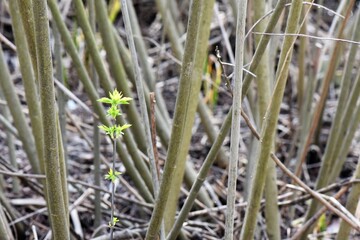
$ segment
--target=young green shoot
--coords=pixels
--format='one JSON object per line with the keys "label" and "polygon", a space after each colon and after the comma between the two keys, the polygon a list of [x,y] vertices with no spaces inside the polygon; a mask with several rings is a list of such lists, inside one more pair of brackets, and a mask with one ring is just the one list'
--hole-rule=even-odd
{"label": "young green shoot", "polygon": [[[115,124],[111,126],[101,125],[98,127],[105,132],[112,139],[113,143],[113,158],[112,167],[104,177],[107,180],[111,181],[112,185],[111,206],[111,220],[108,225],[110,228],[110,239],[113,240],[113,230],[116,224],[120,220],[116,217],[114,217],[114,202],[115,186],[115,182],[118,177],[121,173],[115,170],[115,158],[116,140],[125,133],[123,131],[131,126],[130,124],[119,125]],[[98,100],[100,103],[110,104],[110,108],[107,111],[107,116],[111,118],[115,123],[116,117],[121,116],[121,111],[119,106],[124,104],[128,104],[132,99],[128,97],[123,97],[122,93],[115,90],[109,93],[110,98],[103,97]]]}

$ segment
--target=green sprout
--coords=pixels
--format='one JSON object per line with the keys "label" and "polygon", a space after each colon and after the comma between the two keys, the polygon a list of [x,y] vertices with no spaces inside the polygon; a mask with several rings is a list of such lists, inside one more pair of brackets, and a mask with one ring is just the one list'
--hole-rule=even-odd
{"label": "green sprout", "polygon": [[122,93],[120,91],[120,93],[115,89],[112,94],[110,91],[109,96],[110,94],[110,98],[108,98],[104,97],[98,100],[100,102],[110,104],[113,106],[117,106],[123,104],[129,104],[129,100],[130,101],[133,99],[128,97],[123,97]]}
{"label": "green sprout", "polygon": [[[102,103],[109,104],[111,105],[107,112],[107,116],[115,121],[117,117],[121,115],[121,111],[119,105],[125,104],[129,104],[132,99],[128,97],[123,97],[122,93],[115,90],[109,93],[109,98],[104,97],[97,100]],[[104,176],[106,180],[112,181],[111,208],[111,220],[109,223],[109,227],[111,228],[110,233],[110,239],[113,239],[113,229],[116,224],[120,220],[116,217],[114,217],[114,205],[115,185],[115,181],[121,173],[115,170],[115,154],[113,158],[112,168],[109,169],[108,173]],[[113,145],[114,151],[116,148],[116,139],[125,133],[123,131],[132,126],[129,124],[119,125],[115,124],[111,126],[107,126],[103,124],[98,127],[105,132],[113,141]]]}
{"label": "green sprout", "polygon": [[113,220],[112,221],[108,223],[108,225],[111,229],[112,228],[116,225],[117,222],[118,224],[119,220],[117,217],[113,217]]}
{"label": "green sprout", "polygon": [[114,169],[109,169],[109,170],[108,174],[105,175],[105,179],[108,180],[109,180],[113,183],[114,183],[116,179],[121,173],[122,172],[114,171],[112,170]]}
{"label": "green sprout", "polygon": [[115,139],[124,134],[123,131],[131,126],[131,124],[126,124],[122,126],[117,125],[111,126],[109,127],[105,125],[101,125],[98,127],[102,130],[113,139]]}
{"label": "green sprout", "polygon": [[[128,104],[133,99],[128,97],[123,97],[122,93],[117,91],[116,88],[113,92],[113,93],[109,92],[110,98],[108,98],[104,97],[99,99],[98,101],[104,103],[109,104],[111,105],[109,109],[107,111],[107,116],[111,117],[115,121],[116,117],[121,115],[121,112],[119,108],[119,105]],[[126,124],[122,126],[116,124],[112,126],[101,125],[98,127],[102,130],[114,140],[122,135],[123,135],[123,131],[131,126],[131,124]]]}

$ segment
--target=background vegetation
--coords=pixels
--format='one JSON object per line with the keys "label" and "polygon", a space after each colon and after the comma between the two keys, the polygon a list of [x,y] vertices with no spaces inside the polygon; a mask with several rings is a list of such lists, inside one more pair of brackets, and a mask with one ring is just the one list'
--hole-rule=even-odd
{"label": "background vegetation", "polygon": [[[357,51],[360,44],[360,18],[359,9],[355,0],[327,1],[195,0],[191,1],[67,0],[2,0],[0,4],[0,187],[0,235],[8,239],[220,239],[359,239],[360,151],[359,139],[360,105],[360,55]],[[107,137],[97,126],[112,126],[108,114],[115,111],[114,126],[123,126],[121,137]],[[117,96],[115,88],[131,103],[120,106],[119,112],[104,105]]]}

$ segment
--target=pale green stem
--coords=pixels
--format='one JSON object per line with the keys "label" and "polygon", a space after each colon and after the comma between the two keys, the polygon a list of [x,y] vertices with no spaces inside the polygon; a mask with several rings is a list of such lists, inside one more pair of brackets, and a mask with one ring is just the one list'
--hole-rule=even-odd
{"label": "pale green stem", "polygon": [[[279,218],[280,219],[277,196],[278,196],[277,183],[276,166],[274,162],[270,161],[266,170],[266,180],[264,194],[266,200],[265,205],[266,230],[269,240],[275,240],[281,238]],[[270,96],[272,91],[270,74],[269,73],[269,69],[275,67],[273,61],[269,61],[268,51],[265,51],[263,56],[259,63],[259,67],[255,73],[257,77],[258,99],[259,128],[261,128],[263,124],[263,116],[265,116],[268,105],[270,102]],[[256,0],[253,2],[256,7],[254,10],[254,21],[256,21],[262,17],[265,13],[265,2],[261,0]],[[264,32],[266,25],[266,21],[261,21],[254,30],[258,32]],[[255,40],[258,44],[260,40],[260,36],[255,36]],[[257,162],[253,161],[247,164],[254,164],[253,169]],[[251,189],[251,182],[250,180],[246,185],[250,186],[249,189]],[[257,143],[257,151],[261,145]],[[251,180],[251,175],[250,176],[246,179]],[[273,140],[272,146],[274,146],[274,138]]]}
{"label": "pale green stem", "polygon": [[[186,161],[192,135],[192,128],[194,121],[198,102],[198,98],[201,86],[203,69],[206,56],[207,46],[208,38],[210,30],[209,29],[213,11],[213,1],[208,1],[205,3],[198,1],[192,5],[190,10],[192,18],[190,18],[189,23],[181,72],[177,100],[175,110],[174,124],[172,130],[169,148],[169,154],[172,147],[171,144],[180,144],[172,149],[177,149],[174,155],[168,155],[168,159],[173,157],[176,158],[176,166],[172,183],[173,185],[170,191],[169,198],[166,207],[167,210],[164,216],[167,231],[170,229],[173,223],[178,204],[178,198],[186,167],[185,181],[188,185],[195,180],[195,172],[191,162]],[[207,193],[205,201],[201,199],[208,207],[214,205]],[[176,141],[171,141],[176,137]]]}
{"label": "pale green stem", "polygon": [[[36,77],[37,75],[37,63],[36,52],[35,35],[35,31],[34,18],[32,8],[32,0],[17,0],[17,4],[18,4],[21,15],[21,19],[24,27],[23,28],[26,38],[30,56],[32,61],[28,63],[33,67],[33,71],[35,74]],[[37,77],[35,78],[36,84],[35,82],[37,91],[39,90],[38,87],[38,79]],[[16,15],[17,17],[20,15]]]}
{"label": "pale green stem", "polygon": [[[11,121],[10,121],[6,118],[5,114],[3,115],[0,114],[0,122],[6,130],[10,132],[13,135],[18,138],[19,137],[17,129],[12,125]],[[0,87],[1,89],[1,85]]]}
{"label": "pale green stem", "polygon": [[339,134],[337,144],[338,148],[335,152],[333,156],[334,160],[331,169],[329,169],[328,183],[334,182],[339,175],[345,162],[348,151],[358,126],[359,122],[359,112],[360,114],[359,104],[357,104],[360,94],[360,72],[359,70],[356,79],[347,104],[346,105],[341,122],[342,126],[339,130]]}
{"label": "pale green stem", "polygon": [[[265,116],[261,134],[261,141],[257,165],[254,173],[247,173],[254,175],[251,192],[250,193],[243,226],[241,233],[241,240],[253,239],[256,223],[256,218],[260,207],[260,203],[263,193],[266,177],[266,171],[276,129],[278,117],[288,75],[288,70],[296,37],[292,36],[286,36],[284,40],[276,76],[276,83],[270,104]],[[296,33],[299,19],[301,14],[302,2],[301,0],[296,0],[292,2],[286,28],[286,33]]]}
{"label": "pale green stem", "polygon": [[[251,63],[249,70],[251,72],[255,72],[256,68],[257,68],[261,58],[262,58],[263,54],[265,51],[270,39],[270,35],[263,35],[261,38],[257,48],[256,49],[253,57]],[[271,18],[264,32],[268,33],[272,32],[284,8],[287,1],[285,0],[279,0],[275,8]],[[249,74],[248,73],[243,81],[243,90],[242,95],[246,95],[253,77],[253,75]]]}
{"label": "pale green stem", "polygon": [[39,97],[35,80],[33,68],[30,56],[29,51],[24,33],[24,28],[21,20],[18,16],[20,15],[18,3],[17,1],[10,1],[9,4],[10,10],[12,17],[12,21],[13,31],[15,38],[15,43],[17,47],[18,58],[20,63],[20,68],[24,85],[24,88],[28,105],[29,111],[32,126],[32,132],[34,137],[37,155],[32,157],[38,158],[40,169],[43,173],[44,170],[42,158],[43,147],[42,144],[42,132],[41,113],[39,101]]}
{"label": "pale green stem", "polygon": [[156,88],[155,83],[156,83],[154,70],[151,67],[148,60],[149,58],[143,37],[142,36],[140,28],[132,2],[133,1],[127,0],[130,20],[131,26],[133,30],[133,37],[137,51],[138,59],[139,57],[139,62],[143,72],[142,75],[150,91],[155,92],[157,104],[161,114],[168,124],[166,125],[170,125],[170,118],[166,106],[164,99],[160,91]]}
{"label": "pale green stem", "polygon": [[16,96],[15,88],[11,80],[9,71],[6,64],[3,53],[2,49],[0,49],[0,86],[4,94],[6,101],[12,104],[8,104],[11,113],[13,118],[14,124],[18,132],[19,137],[23,144],[23,147],[30,162],[32,169],[34,173],[40,173],[40,169],[35,146],[35,142],[33,136],[29,127],[26,121],[24,113],[22,112],[22,108],[19,100],[17,94]]}
{"label": "pale green stem", "polygon": [[[111,219],[110,236],[110,240],[113,240],[114,227],[116,227],[112,224],[114,224],[114,219],[115,205],[114,201],[115,197],[115,181],[111,181]],[[115,175],[116,173],[115,165],[116,155],[116,140],[114,140],[113,143],[113,148],[112,171]]]}
{"label": "pale green stem", "polygon": [[[67,163],[65,160],[64,152],[64,147],[61,132],[59,121],[58,112],[56,112],[56,127],[58,139],[58,148],[59,154],[60,172],[62,187],[63,198],[65,210],[65,215],[69,217],[69,195],[68,191],[67,174],[68,176],[67,167]],[[70,221],[69,223],[70,219],[68,218],[67,217],[68,225],[69,227]]]}
{"label": "pale green stem", "polygon": [[[191,126],[193,123],[197,104],[198,95],[200,89],[202,66],[205,56],[206,46],[197,47],[204,43],[201,39],[206,41],[209,34],[210,17],[208,13],[212,11],[213,0],[205,4],[201,1],[193,1],[191,7],[185,51],[182,66],[182,72],[180,78],[180,83],[175,112],[171,137],[161,185],[159,193],[152,216],[148,230],[146,239],[156,239],[157,235],[167,203],[174,176],[175,169],[178,169],[176,177],[182,179],[183,173],[177,168],[180,164],[184,165],[190,141],[191,133]],[[180,186],[176,186],[175,193],[178,194],[178,190]],[[202,31],[203,35],[200,37],[198,31]],[[203,10],[202,14],[198,14],[201,9]],[[204,21],[200,24],[200,19]],[[199,29],[199,23],[202,28]],[[171,214],[166,215],[171,216]]]}
{"label": "pale green stem", "polygon": [[[159,182],[156,162],[155,161],[155,157],[154,150],[152,145],[152,141],[150,129],[149,119],[145,97],[144,93],[144,89],[142,77],[138,63],[138,59],[136,50],[135,46],[134,37],[132,30],[129,14],[127,0],[122,0],[122,11],[124,20],[125,30],[126,30],[128,43],[132,58],[133,65],[133,69],[135,77],[136,87],[138,95],[143,123],[145,124],[146,138],[147,148],[147,152],[150,164],[151,173],[153,186],[154,190],[154,196],[157,197],[159,192]],[[161,234],[161,239],[165,239],[165,232],[164,223],[162,223]]]}
{"label": "pale green stem", "polygon": [[[68,161],[67,154],[67,150],[66,123],[66,115],[65,111],[66,101],[66,97],[62,90],[58,90],[57,93],[58,112],[59,118],[60,130],[62,142],[62,144],[64,147],[64,158],[66,165],[66,172],[68,172],[68,168],[67,165]],[[59,33],[55,24],[53,27],[53,33],[55,41],[54,47],[55,63],[55,76],[57,80],[59,80],[63,85],[64,83],[63,69],[62,60],[61,41]]]}
{"label": "pale green stem", "polygon": [[154,186],[155,196],[157,196],[159,189],[159,182],[157,174],[155,159],[152,144],[150,129],[149,118],[147,110],[144,92],[143,82],[142,77],[138,63],[138,59],[135,47],[134,37],[132,31],[131,26],[127,4],[126,0],[121,0],[122,5],[123,9],[122,9],[125,27],[127,34],[127,38],[133,62],[133,66],[134,66],[133,70],[135,74],[136,87],[138,95],[140,106],[143,123],[145,125],[145,129],[147,146],[147,153],[149,158],[151,170],[153,186]]}
{"label": "pale green stem", "polygon": [[[10,161],[10,162],[14,168],[14,169],[18,169],[18,165],[16,160],[15,145],[15,139],[13,134],[10,130],[6,129],[5,128],[6,140],[6,144],[8,148],[8,153]],[[10,120],[8,121],[10,124],[11,120],[11,115],[7,106],[0,106],[0,113],[2,113],[4,118]],[[20,189],[20,182],[18,178],[13,178],[12,188],[12,192],[16,194],[18,194]],[[0,92],[0,97],[1,101],[3,99],[3,95],[1,91]],[[1,175],[1,182],[5,180],[2,177]],[[1,186],[4,187],[4,185]]]}
{"label": "pale green stem", "polygon": [[230,144],[230,154],[228,174],[228,183],[227,206],[225,226],[225,240],[233,240],[234,224],[234,218],[236,195],[236,184],[238,175],[239,149],[239,145],[241,137],[240,134],[240,123],[242,92],[242,88],[244,57],[245,25],[247,10],[247,0],[238,1],[237,8],[236,38],[235,47],[235,64],[234,89],[233,104],[231,133]]}
{"label": "pale green stem", "polygon": [[[344,128],[348,128],[348,124],[350,120],[350,117],[353,112],[354,104],[356,104],[357,96],[358,93],[353,89],[356,89],[354,81],[352,84],[351,77],[353,68],[356,54],[358,49],[358,45],[352,44],[349,50],[349,54],[346,63],[344,73],[342,78],[340,94],[334,120],[331,128],[328,143],[327,143],[323,160],[327,162],[332,159],[337,159],[337,158],[333,156],[337,156],[339,152],[339,148],[336,147],[338,144],[343,142],[343,137],[339,135],[344,131]],[[356,23],[354,26],[352,41],[360,41],[360,15],[358,12]],[[332,160],[329,164],[331,167],[330,172],[333,172],[333,164],[334,160]],[[351,96],[349,95],[350,87],[352,88]]]}
{"label": "pale green stem", "polygon": [[[209,138],[210,143],[214,143],[216,138],[218,134],[218,131],[214,124],[212,120],[214,118],[206,106],[207,105],[203,102],[203,98],[200,94],[198,102],[199,100],[197,111],[199,114],[201,121],[201,122],[204,127],[205,131],[206,131]],[[226,168],[228,165],[228,158],[223,148],[222,147],[219,151],[218,156],[217,154],[216,162],[219,167]]]}
{"label": "pale green stem", "polygon": [[1,205],[0,210],[0,235],[1,235],[3,239],[12,240],[14,240],[13,234],[12,233],[8,222],[5,214]]}
{"label": "pale green stem", "polygon": [[223,123],[218,135],[213,144],[200,170],[196,179],[182,208],[172,228],[167,237],[167,239],[172,240],[176,239],[177,236],[182,226],[182,225],[191,209],[198,193],[202,185],[206,179],[206,177],[211,167],[215,160],[219,150],[221,147],[224,140],[227,136],[231,126],[232,118],[232,108],[227,115]]}
{"label": "pale green stem", "polygon": [[[41,113],[38,90],[37,80],[35,77],[34,69],[36,69],[37,64],[35,61],[37,57],[32,55],[36,53],[35,46],[28,47],[29,43],[36,40],[30,35],[33,34],[34,29],[23,29],[27,27],[33,28],[34,23],[32,20],[32,10],[26,7],[31,7],[26,3],[18,4],[18,1],[11,1],[9,4],[13,17],[13,30],[20,64],[26,97],[27,105],[29,109],[29,113],[32,127],[32,132],[34,136],[36,149],[37,151],[41,173],[44,172],[43,147]],[[27,21],[20,21],[19,16],[21,12],[22,19],[27,18]],[[27,39],[23,32],[29,34]],[[26,24],[24,28],[23,24]]]}
{"label": "pale green stem", "polygon": [[62,181],[60,173],[60,161],[64,159],[59,159],[58,145],[57,120],[55,102],[55,94],[53,82],[53,73],[49,34],[49,26],[47,14],[46,0],[40,0],[33,3],[33,8],[35,24],[36,40],[35,40],[37,47],[36,51],[37,55],[38,73],[40,88],[41,105],[43,126],[43,136],[45,167],[46,181],[48,196],[48,203],[52,228],[52,235],[54,239],[69,239],[70,237],[67,211],[65,210],[66,205],[63,197],[65,193],[63,193],[64,186],[62,185]]}
{"label": "pale green stem", "polygon": [[[93,135],[94,157],[94,182],[96,186],[101,186],[101,170],[100,149],[100,132],[98,127],[99,123],[98,119],[93,118]],[[95,207],[95,214],[94,227],[96,228],[100,226],[101,224],[102,213],[101,212],[101,195],[99,190],[96,190],[94,195],[95,195],[94,203]],[[96,22],[95,9],[94,0],[88,0],[89,14],[89,22],[93,33],[97,32],[96,31]],[[99,87],[99,78],[97,74],[94,62],[92,62],[92,69],[91,74],[95,89]]]}

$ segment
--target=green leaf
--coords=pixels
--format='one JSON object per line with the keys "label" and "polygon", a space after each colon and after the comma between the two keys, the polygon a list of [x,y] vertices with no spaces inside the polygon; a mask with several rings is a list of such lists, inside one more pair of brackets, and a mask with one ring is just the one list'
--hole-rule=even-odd
{"label": "green leaf", "polygon": [[112,92],[114,93],[110,93],[110,97],[112,101],[113,106],[114,105],[125,104],[129,104],[128,101],[132,100],[131,98],[127,97],[123,97],[122,93],[117,91],[116,89]]}
{"label": "green leaf", "polygon": [[114,139],[114,135],[116,132],[116,127],[114,126],[109,127],[105,125],[100,125],[99,128],[100,129],[102,130],[113,139]]}
{"label": "green leaf", "polygon": [[117,217],[113,217],[113,218],[112,222],[109,222],[108,225],[110,228],[114,227],[116,224],[117,222],[118,224],[119,220]]}
{"label": "green leaf", "polygon": [[110,128],[105,125],[100,125],[98,126],[99,128],[100,129],[107,133],[108,131],[109,133]]}
{"label": "green leaf", "polygon": [[322,214],[319,219],[317,225],[318,232],[322,232],[326,231],[327,227],[326,216],[326,214]]}
{"label": "green leaf", "polygon": [[112,100],[108,98],[104,97],[97,100],[99,102],[111,104],[112,102]]}
{"label": "green leaf", "polygon": [[122,131],[126,129],[131,127],[133,125],[129,124],[124,124],[126,125],[121,126],[121,129]]}
{"label": "green leaf", "polygon": [[120,99],[120,104],[129,104],[129,100],[130,101],[133,99],[129,97],[124,97]]}
{"label": "green leaf", "polygon": [[115,224],[118,223],[120,221],[117,217],[113,217],[113,225],[117,225]]}
{"label": "green leaf", "polygon": [[130,125],[132,124],[126,124],[122,126],[120,126],[116,125],[115,127],[116,137],[118,137],[124,134],[123,131],[124,130],[132,126]]}

